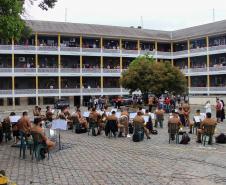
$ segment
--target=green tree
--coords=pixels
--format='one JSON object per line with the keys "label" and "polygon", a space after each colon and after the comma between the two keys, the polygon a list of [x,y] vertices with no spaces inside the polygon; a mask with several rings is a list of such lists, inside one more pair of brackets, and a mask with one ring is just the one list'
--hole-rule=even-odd
{"label": "green tree", "polygon": [[140,91],[146,98],[148,93],[152,93],[158,96],[162,94],[166,91],[170,93],[180,94],[186,92],[187,86],[186,78],[179,69],[175,67],[168,63],[160,62],[155,62],[155,60],[147,55],[143,56],[138,56],[129,66],[128,70],[122,73],[120,81],[121,85],[125,88],[130,90],[130,94],[135,91]]}
{"label": "green tree", "polygon": [[[25,0],[0,0],[0,33],[1,39],[3,39],[6,41],[10,41],[13,37],[15,40],[19,40],[22,36],[27,36],[28,38],[29,34],[27,33],[31,33],[31,31],[26,25],[24,21],[21,17],[26,10],[24,8],[25,3],[29,3],[33,4],[36,0],[28,0],[28,2]],[[43,1],[38,1],[38,5],[41,9],[46,10],[50,9],[48,8],[53,8],[57,0],[41,0]]]}

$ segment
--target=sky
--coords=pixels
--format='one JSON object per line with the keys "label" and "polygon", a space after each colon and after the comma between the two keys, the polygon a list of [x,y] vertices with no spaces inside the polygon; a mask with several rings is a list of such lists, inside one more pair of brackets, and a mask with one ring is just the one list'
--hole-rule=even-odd
{"label": "sky", "polygon": [[[215,21],[218,21],[226,19],[226,0],[59,0],[53,10],[44,11],[37,7],[37,3],[32,6],[28,2],[26,5],[26,12],[24,17],[26,19],[56,21],[65,22],[82,23],[106,25],[123,26],[127,27],[134,26],[134,27],[141,26],[146,29],[163,30],[175,30],[193,26],[213,22],[213,17],[215,17]],[[215,16],[213,16],[213,12],[215,12]]]}

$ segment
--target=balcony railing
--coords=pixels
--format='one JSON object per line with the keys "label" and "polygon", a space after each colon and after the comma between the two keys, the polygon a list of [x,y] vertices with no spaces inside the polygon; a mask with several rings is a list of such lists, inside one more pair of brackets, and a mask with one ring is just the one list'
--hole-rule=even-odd
{"label": "balcony railing", "polygon": [[38,68],[38,73],[58,73],[58,68]]}
{"label": "balcony railing", "polygon": [[101,69],[99,68],[83,68],[82,71],[84,73],[101,73]]}
{"label": "balcony railing", "polygon": [[0,45],[0,50],[12,50],[12,45]]}
{"label": "balcony railing", "polygon": [[221,66],[217,67],[209,67],[209,71],[225,71],[226,70],[226,66]]}
{"label": "balcony railing", "polygon": [[62,68],[60,69],[61,73],[80,73],[80,68]]}
{"label": "balcony railing", "polygon": [[61,89],[61,93],[64,94],[76,94],[80,93],[80,89],[78,88],[74,88],[76,89],[69,88],[71,89]]}
{"label": "balcony railing", "polygon": [[80,52],[80,47],[69,47],[61,46],[60,49],[60,51],[64,51],[75,52]]}
{"label": "balcony railing", "polygon": [[0,90],[0,95],[12,95],[12,90]]}
{"label": "balcony railing", "polygon": [[157,55],[166,56],[171,56],[173,54],[170,52],[157,51]]}
{"label": "balcony railing", "polygon": [[14,91],[15,93],[15,95],[20,95],[24,94],[28,95],[32,95],[36,94],[36,89],[18,89]]}
{"label": "balcony railing", "polygon": [[36,72],[36,68],[14,68],[14,72],[21,73],[35,73]]}
{"label": "balcony railing", "polygon": [[146,54],[155,55],[156,52],[155,51],[145,50],[140,50],[140,54],[142,55]]}
{"label": "balcony railing", "polygon": [[190,87],[190,89],[188,90],[195,92],[202,91],[203,92],[207,92],[208,88],[206,87]]}
{"label": "balcony railing", "polygon": [[36,50],[36,46],[30,45],[14,45],[14,50]]}
{"label": "balcony railing", "polygon": [[180,69],[182,73],[186,73],[184,74],[188,73],[188,69]]}
{"label": "balcony railing", "polygon": [[122,88],[122,92],[127,93],[129,93],[129,90]]}
{"label": "balcony railing", "polygon": [[101,52],[101,48],[82,48],[82,52],[96,52],[94,53],[98,52],[97,53]]}
{"label": "balcony railing", "polygon": [[120,53],[120,49],[102,49],[102,52],[105,53]]}
{"label": "balcony railing", "polygon": [[101,92],[101,88],[83,88],[82,91],[84,93],[100,93]]}
{"label": "balcony railing", "polygon": [[0,68],[0,73],[12,73],[12,68]]}
{"label": "balcony railing", "polygon": [[39,46],[36,48],[40,51],[58,51],[58,46]]}
{"label": "balcony railing", "polygon": [[40,94],[58,94],[59,93],[59,89],[39,89],[38,92]]}
{"label": "balcony railing", "polygon": [[190,73],[203,72],[207,72],[207,68],[191,68],[189,69]]}
{"label": "balcony railing", "polygon": [[173,52],[173,56],[177,57],[176,56],[184,55],[188,54],[188,50],[182,50],[184,51],[179,51]]}
{"label": "balcony railing", "polygon": [[120,69],[108,69],[104,68],[103,71],[103,73],[120,73]]}
{"label": "balcony railing", "polygon": [[121,92],[121,88],[103,88],[103,92],[108,93],[120,93]]}
{"label": "balcony railing", "polygon": [[202,48],[190,49],[190,53],[196,53],[203,52],[207,52],[207,47],[204,47]]}
{"label": "balcony railing", "polygon": [[138,54],[138,50],[130,50],[122,49],[122,53],[125,54],[136,54],[137,55]]}
{"label": "balcony railing", "polygon": [[226,87],[209,87],[210,92],[213,91],[221,92],[222,91],[226,93]]}
{"label": "balcony railing", "polygon": [[226,49],[226,45],[220,45],[216,46],[212,46],[208,48],[210,50],[208,51],[221,50]]}

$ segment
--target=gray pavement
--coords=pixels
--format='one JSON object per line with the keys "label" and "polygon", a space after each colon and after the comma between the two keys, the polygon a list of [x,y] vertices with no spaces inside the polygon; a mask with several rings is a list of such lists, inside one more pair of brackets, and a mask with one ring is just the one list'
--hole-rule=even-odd
{"label": "gray pavement", "polygon": [[[151,140],[144,139],[144,142],[134,143],[131,138],[107,138],[104,134],[96,137],[85,134],[76,134],[71,131],[66,131],[61,133],[63,145],[69,147],[63,150],[51,152],[50,160],[46,159],[40,162],[32,161],[28,151],[25,160],[19,158],[19,148],[10,147],[10,143],[4,143],[0,145],[0,169],[5,169],[11,180],[15,181],[19,185],[39,184],[40,185],[84,185],[98,185],[113,184],[117,185],[121,184],[126,185],[141,185],[145,184],[162,185],[199,185],[226,184],[226,145],[221,145],[214,143],[212,146],[208,145],[204,147],[200,144],[196,143],[196,137],[194,134],[190,135],[192,141],[187,145],[177,145],[174,143],[168,144],[168,135],[165,121],[163,129],[158,128],[159,134],[151,136]],[[216,134],[222,132],[226,133],[226,122],[218,125]]]}

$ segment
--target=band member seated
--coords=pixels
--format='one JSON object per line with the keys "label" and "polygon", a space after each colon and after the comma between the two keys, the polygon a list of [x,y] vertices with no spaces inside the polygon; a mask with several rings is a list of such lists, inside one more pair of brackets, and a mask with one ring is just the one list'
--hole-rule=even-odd
{"label": "band member seated", "polygon": [[107,137],[110,132],[110,130],[113,134],[115,138],[116,137],[116,133],[118,130],[118,120],[116,116],[116,112],[114,111],[112,111],[111,116],[110,114],[107,118],[107,122],[105,128],[105,133]]}
{"label": "band member seated", "polygon": [[[180,122],[179,116],[177,112],[174,111],[176,110],[172,110],[172,116],[169,118],[168,123],[168,132],[170,132],[170,129],[169,128],[171,124],[175,124],[178,125],[178,132],[179,130],[182,125],[181,120]],[[175,140],[175,135],[173,132],[171,135],[171,139],[174,140]]]}
{"label": "band member seated", "polygon": [[29,120],[28,113],[26,111],[22,113],[22,117],[19,119],[17,127],[20,133],[21,131],[25,136],[26,137],[30,135],[31,125],[30,118]]}
{"label": "band member seated", "polygon": [[133,120],[134,129],[135,127],[136,129],[136,125],[141,126],[144,130],[145,136],[146,134],[147,139],[150,139],[149,132],[149,131],[145,126],[145,121],[143,117],[142,118],[143,112],[139,111],[138,110],[137,114]]}
{"label": "band member seated", "polygon": [[124,133],[124,137],[127,137],[128,133],[129,116],[129,115],[127,110],[123,110],[123,112],[122,112],[120,117],[118,126],[120,131],[118,137],[123,137],[123,133]]}
{"label": "band member seated", "polygon": [[[97,135],[99,135],[103,129],[104,127],[104,126],[101,120],[101,115],[97,112],[95,107],[93,107],[89,115],[89,124],[94,124],[95,127],[98,127],[98,130]],[[90,128],[90,125],[89,126]]]}
{"label": "band member seated", "polygon": [[64,107],[61,109],[61,113],[63,113],[66,121],[67,121],[68,127],[68,129],[72,129],[73,127],[73,121],[71,117],[70,111],[69,111],[68,107]]}
{"label": "band member seated", "polygon": [[46,137],[43,130],[41,126],[42,124],[42,119],[40,117],[36,117],[35,119],[34,117],[34,124],[32,128],[31,127],[31,132],[37,133],[41,134],[42,138],[42,142],[44,142],[47,146],[49,150],[53,149],[55,145],[55,143]]}
{"label": "band member seated", "polygon": [[[202,134],[204,130],[204,126],[212,126],[210,125],[215,126],[217,125],[217,120],[212,118],[211,117],[211,113],[206,113],[206,118],[201,122],[200,129],[198,129],[197,140],[198,143],[201,143],[201,134]],[[209,143],[210,145],[212,141],[211,140],[212,138],[209,139]],[[214,134],[214,130],[213,133],[211,134]]]}
{"label": "band member seated", "polygon": [[82,127],[87,129],[88,128],[88,124],[86,118],[83,117],[80,110],[78,108],[75,114],[74,113],[72,117],[74,118],[75,116],[77,118],[79,122],[82,126]]}

